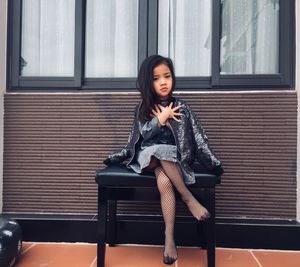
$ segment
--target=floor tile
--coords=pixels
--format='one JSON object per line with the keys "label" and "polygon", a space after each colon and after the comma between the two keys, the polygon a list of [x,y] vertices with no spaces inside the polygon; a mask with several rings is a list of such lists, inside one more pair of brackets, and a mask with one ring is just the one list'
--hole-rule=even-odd
{"label": "floor tile", "polygon": [[15,266],[18,267],[82,267],[89,267],[92,263],[95,257],[96,253],[96,244],[83,244],[49,243],[38,243],[25,253],[26,254],[21,255]]}
{"label": "floor tile", "polygon": [[248,250],[236,249],[224,249],[220,248],[216,250],[216,267],[260,267],[259,265]]}
{"label": "floor tile", "polygon": [[256,257],[263,267],[299,267],[300,265],[300,250],[299,252],[283,251],[265,251],[253,250],[252,252],[254,255]]}
{"label": "floor tile", "polygon": [[178,251],[178,267],[192,267],[190,266],[197,267],[207,267],[207,257],[206,250],[205,250],[198,248],[179,248]]}
{"label": "floor tile", "polygon": [[24,251],[28,251],[27,250],[35,245],[35,243],[31,242],[23,242],[22,244],[21,253],[23,253]]}
{"label": "floor tile", "polygon": [[[106,267],[165,267],[166,265],[162,263],[162,259],[163,247],[137,246],[118,246],[116,247],[107,247],[106,254]],[[175,266],[174,264],[169,266]]]}
{"label": "floor tile", "polygon": [[97,267],[97,258],[95,255],[95,258],[92,263],[89,267]]}
{"label": "floor tile", "polygon": [[[21,255],[15,267],[97,267],[96,254],[96,244],[68,243],[39,243],[23,242]],[[255,250],[216,248],[216,267],[300,267],[300,252],[263,250]],[[126,246],[107,247],[106,252],[106,267],[165,267],[162,261],[163,247],[155,246],[144,246],[124,245]],[[207,267],[207,262],[206,250],[198,248],[180,248],[178,250],[178,261],[171,266],[182,267]]]}

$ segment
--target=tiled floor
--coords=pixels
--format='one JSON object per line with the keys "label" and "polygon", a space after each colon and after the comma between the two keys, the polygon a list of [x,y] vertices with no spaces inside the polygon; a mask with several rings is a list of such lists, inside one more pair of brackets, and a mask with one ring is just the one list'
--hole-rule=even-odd
{"label": "tiled floor", "polygon": [[[96,244],[74,243],[34,243],[24,242],[22,248],[22,252],[15,267],[96,267]],[[217,248],[216,255],[216,267],[300,267],[300,251],[280,251],[243,249],[229,249]],[[162,263],[162,247],[144,246],[119,246],[117,247],[107,247],[106,262],[106,267],[154,267],[167,266]],[[172,266],[185,267],[207,267],[206,256],[206,251],[195,248],[178,248],[179,258],[177,262]]]}

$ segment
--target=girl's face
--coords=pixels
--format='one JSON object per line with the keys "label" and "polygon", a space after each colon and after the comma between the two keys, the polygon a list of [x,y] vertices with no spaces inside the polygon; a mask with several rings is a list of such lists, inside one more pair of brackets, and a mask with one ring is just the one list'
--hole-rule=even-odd
{"label": "girl's face", "polygon": [[171,72],[169,68],[166,64],[160,64],[153,69],[153,87],[158,97],[162,100],[167,100],[172,90],[172,85],[173,81]]}

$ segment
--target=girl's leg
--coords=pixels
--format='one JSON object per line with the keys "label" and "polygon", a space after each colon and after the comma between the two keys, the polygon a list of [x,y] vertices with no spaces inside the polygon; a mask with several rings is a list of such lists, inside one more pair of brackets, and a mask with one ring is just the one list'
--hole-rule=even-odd
{"label": "girl's leg", "polygon": [[146,168],[143,169],[143,171],[153,171],[158,167],[160,166],[160,162],[156,157],[152,156],[149,164]]}
{"label": "girl's leg", "polygon": [[201,205],[195,198],[186,186],[183,180],[180,168],[179,167],[176,163],[170,161],[162,160],[160,162],[164,172],[171,181],[172,183],[180,194],[183,200],[194,217],[198,220],[203,220],[208,218],[209,217],[209,213],[206,208]]}
{"label": "girl's leg", "polygon": [[157,178],[157,185],[160,193],[161,199],[161,204],[165,226],[165,245],[164,258],[164,262],[168,264],[172,264],[177,258],[177,252],[175,243],[174,238],[174,232],[175,216],[176,206],[175,195],[172,183],[161,167],[157,167],[155,170],[155,174]]}

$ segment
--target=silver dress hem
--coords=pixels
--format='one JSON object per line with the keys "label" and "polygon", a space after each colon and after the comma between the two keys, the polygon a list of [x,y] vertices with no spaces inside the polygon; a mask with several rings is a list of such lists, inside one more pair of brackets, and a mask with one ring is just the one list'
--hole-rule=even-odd
{"label": "silver dress hem", "polygon": [[132,169],[137,173],[142,173],[142,172],[145,168],[149,166],[152,156],[153,156],[160,160],[165,160],[173,162],[178,162],[177,157],[177,149],[175,145],[163,144],[156,144],[144,148],[139,151],[135,161],[134,159],[134,161],[128,166]]}

